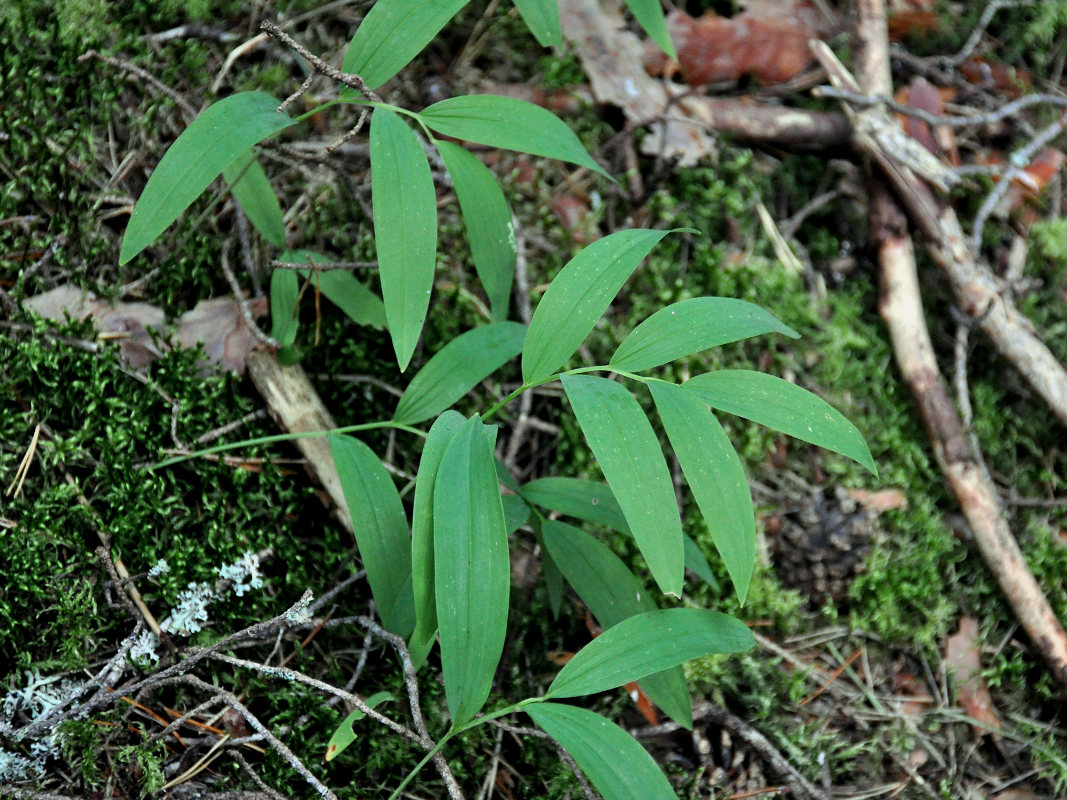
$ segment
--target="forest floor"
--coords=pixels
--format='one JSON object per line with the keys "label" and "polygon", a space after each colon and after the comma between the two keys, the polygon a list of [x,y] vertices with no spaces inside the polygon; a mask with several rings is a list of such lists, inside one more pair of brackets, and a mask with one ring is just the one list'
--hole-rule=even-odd
{"label": "forest floor", "polygon": [[[679,12],[736,14],[733,2],[673,3],[680,67],[634,48],[639,28],[614,24],[615,3],[565,0],[564,48],[538,48],[509,2],[472,2],[382,94],[412,109],[464,92],[508,93],[560,114],[617,184],[571,165],[485,148],[478,153],[502,183],[515,216],[521,261],[511,317],[519,320],[577,248],[623,227],[690,228],[699,233],[668,238],[635,274],[587,343],[582,357],[603,356],[655,308],[693,296],[734,296],[763,306],[802,335],[797,341],[763,336],[674,364],[678,377],[720,366],[768,371],[818,393],[851,419],[867,439],[879,473],[738,418],[722,420],[748,471],[758,520],[759,562],[746,605],[739,608],[695,506],[682,503],[686,528],[707,552],[714,580],[687,587],[687,602],[741,616],[758,636],[755,651],[688,663],[696,725],[687,732],[619,691],[596,697],[595,706],[646,744],[681,797],[955,798],[1013,800],[1067,797],[1066,662],[1057,661],[1057,632],[1026,616],[1019,569],[995,550],[995,533],[1009,531],[1052,618],[1067,619],[1067,400],[1026,372],[1035,336],[1057,363],[1067,363],[1067,229],[1062,182],[1067,3],[890,3],[888,64],[899,105],[970,120],[931,127],[913,115],[882,116],[960,180],[945,194],[891,185],[907,216],[886,216],[878,146],[858,142],[837,94],[805,43],[822,38],[869,87],[876,76],[860,45],[870,2],[747,2],[746,16],[688,24]],[[258,29],[272,19],[311,51],[337,65],[369,3],[23,0],[0,10],[0,669],[0,797],[309,797],[317,780],[338,797],[387,797],[423,751],[378,729],[325,765],[321,754],[346,712],[338,698],[279,677],[282,666],[362,696],[407,691],[393,652],[360,620],[374,613],[352,541],[290,443],[266,443],[152,469],[170,455],[282,433],[244,367],[253,344],[224,270],[267,312],[268,266],[277,249],[253,236],[227,197],[204,196],[145,253],[119,267],[120,238],[149,172],[198,110],[235,91],[260,90],[284,99],[301,84],[306,64]],[[262,148],[267,174],[284,210],[289,244],[355,262],[374,261],[366,139],[323,151],[358,119],[354,108],[332,107],[283,144]],[[386,335],[309,300],[301,304],[300,363],[338,425],[388,418],[405,383]],[[534,537],[519,529],[512,538],[511,626],[491,703],[525,697],[591,637],[588,613],[574,597],[552,618]],[[466,797],[577,798],[585,789],[551,745],[517,728],[487,726],[444,753]],[[453,196],[438,185],[441,221],[434,301],[414,364],[487,317]],[[530,422],[502,433],[500,452],[519,480],[562,474],[600,479],[579,431],[550,387],[523,410]],[[169,657],[113,671],[115,654],[146,613],[163,620],[191,589],[237,574],[243,591],[203,607],[202,630],[181,645],[189,678],[158,679]],[[80,687],[141,680],[146,690],[65,719],[55,732],[18,735]],[[914,242],[922,304],[905,330],[892,289],[893,261]],[[404,485],[416,474],[418,454],[379,431],[364,439]],[[309,588],[316,599],[304,626],[263,641],[248,630],[283,613]],[[418,684],[428,721],[444,718],[444,688],[430,676]],[[409,797],[445,797],[438,774],[425,769],[407,789]],[[967,232],[956,262],[943,241],[946,212]],[[1024,332],[993,328],[1009,303],[1030,321]],[[299,100],[308,111],[336,90],[324,81]],[[963,261],[990,278],[969,283],[944,264]],[[606,539],[621,558],[639,564],[633,542]],[[908,348],[928,329],[932,363]]]}

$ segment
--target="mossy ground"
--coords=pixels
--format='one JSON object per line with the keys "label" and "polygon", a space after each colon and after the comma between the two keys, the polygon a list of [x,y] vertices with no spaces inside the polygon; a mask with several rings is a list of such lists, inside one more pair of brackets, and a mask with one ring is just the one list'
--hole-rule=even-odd
{"label": "mossy ground", "polygon": [[[766,307],[803,335],[797,341],[766,337],[726,347],[672,366],[679,376],[729,365],[787,375],[839,407],[864,433],[880,470],[877,480],[845,460],[778,437],[741,419],[723,420],[753,479],[773,484],[784,475],[859,488],[897,487],[909,503],[878,518],[880,532],[845,605],[805,611],[805,598],[779,586],[772,564],[760,568],[745,608],[739,610],[695,509],[686,509],[687,526],[708,553],[723,590],[692,587],[692,601],[741,615],[811,668],[831,668],[860,646],[870,674],[884,676],[936,663],[961,614],[981,620],[985,669],[1013,754],[1039,769],[1040,791],[1067,785],[1058,688],[1017,633],[1010,613],[980,559],[952,525],[955,503],[944,489],[876,309],[877,287],[860,208],[841,200],[808,219],[796,235],[826,290],[779,265],[753,210],[759,200],[782,219],[825,189],[826,164],[816,156],[770,158],[729,144],[713,162],[666,176],[643,207],[650,224],[695,228],[700,235],[669,237],[636,274],[588,344],[593,356],[608,354],[636,323],[669,302],[705,294],[742,298]],[[252,469],[200,460],[157,471],[147,468],[174,442],[171,400],[179,404],[174,431],[183,444],[262,407],[247,379],[199,375],[196,352],[171,351],[137,378],[87,324],[46,322],[11,312],[0,338],[0,490],[10,483],[38,423],[43,432],[19,497],[5,497],[0,516],[0,656],[9,685],[18,686],[28,669],[76,673],[99,664],[131,629],[94,554],[103,533],[131,572],[141,576],[162,557],[171,565],[169,575],[137,582],[150,607],[163,614],[190,581],[212,581],[214,568],[250,551],[272,547],[265,590],[216,607],[197,644],[278,614],[308,586],[320,594],[355,569],[351,545],[302,474],[267,462]],[[104,213],[127,202],[108,181],[128,152],[152,162],[180,127],[174,105],[113,68],[76,59],[89,46],[135,61],[200,104],[228,46],[190,38],[150,47],[143,32],[203,20],[246,33],[251,23],[238,3],[127,3],[24,3],[0,16],[2,79],[0,158],[0,288],[19,301],[69,280],[107,296],[148,274],[140,295],[173,315],[230,290],[216,266],[228,221],[201,203],[147,255],[122,268],[114,265],[124,217]],[[859,723],[827,705],[799,706],[816,688],[807,671],[763,648],[743,657],[697,661],[687,668],[695,689],[754,723],[808,776],[861,787],[891,780],[919,739],[970,734],[945,712],[912,721],[891,713]],[[996,479],[1023,497],[1062,496],[1067,470],[1060,428],[974,332],[969,374],[977,435]],[[352,326],[326,308],[318,346],[310,342],[316,314],[304,306],[303,363],[341,425],[387,418],[394,400],[346,376],[368,376],[403,385],[384,336]],[[544,652],[582,644],[584,616],[568,602],[553,621],[542,587],[513,591],[512,629],[493,703],[526,696],[552,671]],[[111,780],[129,783],[129,793],[149,792],[165,753],[143,747],[115,710],[89,724],[71,723],[66,742],[70,792],[91,792]],[[496,754],[504,756],[513,797],[556,798],[576,792],[573,777],[541,741],[484,728],[446,753],[464,787],[476,788]],[[216,664],[214,679],[238,693],[310,765],[343,714],[310,691]],[[549,209],[551,196],[568,190],[559,167],[543,166],[534,182],[520,179],[526,164],[504,157],[501,170],[512,207],[541,243],[530,252],[530,285],[542,288],[573,252],[573,236]],[[299,217],[299,246],[360,260],[373,254],[368,223],[344,181],[322,178],[313,205]],[[478,320],[477,288],[464,269],[461,227],[444,212],[438,289],[418,361]],[[583,80],[573,55],[547,56],[508,43],[526,37],[515,15],[497,16],[473,71],[499,81],[539,79],[547,88],[563,88]],[[365,736],[318,774],[343,797],[383,797],[419,756],[393,736]],[[1029,273],[1044,284],[1023,305],[1062,360],[1067,357],[1063,221],[1053,219],[1034,228]],[[1010,521],[1057,613],[1067,618],[1067,508],[1016,505]],[[360,661],[363,634],[327,628],[304,647],[287,642],[293,668],[342,686]],[[482,18],[472,6],[396,90],[415,106],[423,101],[420,81],[439,72]],[[230,85],[287,94],[293,78],[277,48],[238,64]],[[593,476],[599,474],[575,424],[560,414],[561,436],[541,471]],[[404,695],[396,659],[376,648],[358,685]],[[351,32],[345,22],[326,18],[308,32],[307,46],[331,56]],[[570,120],[593,151],[606,146],[616,132],[592,107]],[[317,177],[282,164],[270,170],[286,208]],[[604,183],[599,214],[624,219],[634,210],[618,190]],[[427,718],[444,719],[444,690],[430,677],[421,686]],[[269,754],[258,768],[272,786],[292,785],[289,766]],[[939,352],[950,364],[953,321],[929,313]],[[338,601],[337,615],[364,612],[369,593],[358,585]],[[231,441],[277,432],[270,420],[258,417],[226,436]],[[635,725],[641,724],[622,693],[598,701]],[[228,787],[250,786],[247,777],[232,764],[217,767]],[[962,776],[945,769],[936,792],[951,798]],[[241,450],[242,456],[291,456],[294,450],[279,447]],[[840,278],[827,266],[846,253],[857,268]],[[273,13],[294,16],[317,4],[282,2]],[[148,699],[183,710],[180,691]],[[414,471],[417,452],[400,452],[397,466]],[[441,792],[428,771],[419,787],[425,796]],[[612,542],[631,560],[637,553],[626,542]]]}

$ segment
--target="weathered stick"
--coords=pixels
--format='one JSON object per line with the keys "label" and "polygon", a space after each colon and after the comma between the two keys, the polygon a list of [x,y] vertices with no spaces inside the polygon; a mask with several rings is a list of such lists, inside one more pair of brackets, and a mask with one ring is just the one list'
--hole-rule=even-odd
{"label": "weathered stick", "polygon": [[[871,229],[878,246],[882,288],[879,310],[890,332],[897,363],[915,399],[932,442],[935,458],[958,500],[972,530],[977,547],[1024,629],[1061,684],[1067,687],[1067,634],[1049,606],[1008,526],[995,489],[984,469],[953,403],[949,386],[940,372],[924,318],[912,244],[906,218],[880,179],[871,180]],[[860,72],[870,93],[889,94],[888,45],[883,0],[859,0]],[[927,235],[932,246],[956,244],[952,225],[945,229],[932,230]],[[906,167],[896,164],[890,178],[922,187],[931,202],[934,198]],[[946,215],[934,215],[921,226],[925,232]],[[957,247],[967,249],[961,235]],[[879,163],[891,155],[881,153]]]}
{"label": "weathered stick", "polygon": [[[271,351],[259,350],[248,354],[247,365],[249,375],[267,405],[269,412],[282,429],[291,433],[331,430],[337,427],[300,365],[282,366]],[[332,500],[337,518],[351,534],[354,529],[328,442],[325,437],[295,439],[295,444],[307,460],[309,472],[326,490]]]}

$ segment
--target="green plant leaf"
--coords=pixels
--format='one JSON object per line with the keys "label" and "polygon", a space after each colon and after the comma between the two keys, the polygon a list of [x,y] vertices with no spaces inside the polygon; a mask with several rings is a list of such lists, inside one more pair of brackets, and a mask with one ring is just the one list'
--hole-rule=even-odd
{"label": "green plant leaf", "polygon": [[558,618],[562,604],[564,583],[562,573],[545,545],[541,531],[541,516],[534,513],[532,524],[538,543],[541,549],[541,562],[542,572],[548,596],[550,608],[554,618]]}
{"label": "green plant leaf", "polygon": [[526,330],[525,326],[515,322],[506,321],[491,323],[465,332],[449,342],[424,365],[408,386],[398,404],[394,418],[398,423],[413,424],[431,418],[453,404],[484,379],[521,352]]}
{"label": "green plant leaf", "polygon": [[284,248],[286,243],[284,220],[278,199],[261,164],[253,151],[249,150],[241,154],[222,171],[223,178],[231,187],[231,193],[242,209],[250,222],[265,239],[279,248]]}
{"label": "green plant leaf", "polygon": [[[371,90],[377,89],[411,61],[470,0],[378,0],[363,19],[348,48],[341,68],[343,72],[359,75]],[[342,100],[350,100],[360,96],[355,90],[343,88],[340,96]]]}
{"label": "green plant leaf", "polygon": [[513,0],[524,20],[527,27],[542,47],[557,46],[562,46],[562,37],[557,0]]}
{"label": "green plant leaf", "polygon": [[[324,757],[324,761],[328,762],[334,759],[350,745],[357,737],[352,724],[363,719],[367,715],[357,707],[342,721],[329,740]],[[365,699],[365,703],[371,708],[375,708],[381,703],[394,700],[393,695],[387,692],[379,692]]]}
{"label": "green plant leaf", "polygon": [[350,436],[330,434],[329,443],[354,528],[361,559],[384,626],[401,637],[406,637],[412,632],[415,620],[411,573],[411,541],[403,505],[392,479],[373,451],[360,441]]}
{"label": "green plant leaf", "polygon": [[516,247],[511,213],[502,190],[490,170],[484,166],[478,158],[459,145],[441,139],[436,144],[451,177],[466,228],[475,269],[489,299],[493,320],[506,320],[516,262]]}
{"label": "green plant leaf", "polygon": [[292,345],[296,336],[299,322],[296,315],[296,308],[299,292],[299,279],[290,269],[274,269],[271,275],[270,288],[271,335],[283,348]]}
{"label": "green plant leaf", "polygon": [[532,103],[516,98],[495,95],[481,94],[454,97],[435,103],[420,113],[419,117],[425,125],[440,134],[493,147],[518,151],[573,163],[590,169],[610,179],[610,175],[594,161],[570,127],[552,113]]}
{"label": "green plant leaf", "polygon": [[150,177],[135,207],[124,235],[119,260],[120,265],[125,264],[150,244],[239,156],[257,143],[296,123],[290,117],[277,111],[278,101],[270,95],[260,92],[242,92],[227,97],[210,106],[183,131],[167,151]]}
{"label": "green plant leaf", "polygon": [[670,784],[646,750],[625,731],[595,712],[569,705],[545,702],[528,705],[523,710],[547,733],[564,747],[605,800],[676,800],[677,796]]}
{"label": "green plant leaf", "polygon": [[608,486],[600,482],[583,479],[562,477],[545,477],[524,484],[521,488],[522,495],[527,501],[551,510],[628,534],[630,530],[614,495]]}
{"label": "green plant leaf", "polygon": [[756,644],[753,635],[743,622],[720,612],[691,608],[650,611],[627,619],[607,630],[576,653],[560,672],[545,694],[546,698],[564,698],[592,694],[615,688],[706,655],[743,652]]}
{"label": "green plant leaf", "polygon": [[[548,554],[603,628],[608,629],[628,618],[657,608],[648,591],[608,547],[577,528],[558,521],[543,521],[541,528],[542,541]],[[652,701],[675,721],[687,728],[692,728],[691,705],[684,674],[679,666],[644,678],[639,683]]]}
{"label": "green plant leaf", "polygon": [[720,585],[713,573],[705,555],[698,544],[689,535],[685,535],[683,540],[685,552],[685,566],[709,585],[715,593],[719,593]]}
{"label": "green plant leaf", "polygon": [[381,330],[386,327],[384,304],[378,296],[346,270],[315,270],[311,262],[322,264],[331,261],[329,257],[310,250],[299,249],[283,251],[279,256],[279,260],[294,263],[309,263],[309,268],[305,270],[295,270],[303,279],[311,281],[313,287],[317,286],[318,290],[354,322]]}
{"label": "green plant leaf", "polygon": [[473,717],[486,701],[505,640],[509,597],[510,567],[506,530],[491,443],[486,427],[477,416],[467,421],[447,445],[438,470],[434,492],[434,556],[437,612],[443,677],[448,705],[454,727],[463,725]]}
{"label": "green plant leaf", "polygon": [[[591,480],[561,477],[548,477],[533,480],[521,487],[521,494],[529,502],[559,513],[630,535],[632,534],[614,495],[606,484]],[[718,591],[718,585],[705,556],[696,542],[687,534],[683,534],[685,566]]]}
{"label": "green plant leaf", "polygon": [[578,349],[633,271],[659,241],[672,231],[661,230],[628,229],[615,232],[587,246],[563,267],[544,294],[533,313],[523,350],[522,367],[524,381],[528,383],[549,377]]}
{"label": "green plant leaf", "polygon": [[664,51],[672,59],[677,60],[678,56],[672,42],[667,28],[663,10],[660,0],[625,0],[628,6],[639,24]]}
{"label": "green plant leaf", "polygon": [[753,506],[743,466],[725,432],[714,416],[697,397],[674,384],[650,382],[649,387],[661,420],[698,506],[733,582],[740,603],[744,604],[755,563],[756,538]]}
{"label": "green plant leaf", "polygon": [[383,298],[388,326],[401,371],[406,369],[419,338],[426,315],[433,284],[436,255],[436,196],[429,164],[416,136],[397,114],[387,108],[377,108],[373,116],[370,135],[370,153],[375,236]]}
{"label": "green plant leaf", "polygon": [[528,521],[531,511],[529,507],[520,496],[513,494],[506,494],[501,496],[503,509],[505,520],[505,528],[508,535],[512,534]]}
{"label": "green plant leaf", "polygon": [[778,332],[797,339],[800,335],[755,304],[735,299],[716,297],[697,297],[672,304],[656,312],[639,324],[620,345],[611,359],[610,366],[629,372],[640,372],[713,347],[770,332]]}
{"label": "green plant leaf", "polygon": [[448,445],[467,421],[457,411],[449,410],[442,414],[430,428],[422,451],[415,487],[412,514],[412,577],[416,624],[411,640],[412,656],[418,670],[432,645],[437,629],[437,618],[434,575],[433,506],[434,489],[441,460]]}
{"label": "green plant leaf", "polygon": [[657,584],[664,593],[680,597],[684,579],[684,555],[683,534],[672,480],[656,435],[640,406],[630,392],[618,383],[599,377],[563,374],[561,380],[578,422],[617,500],[634,538]]}
{"label": "green plant leaf", "polygon": [[815,394],[777,377],[760,372],[744,370],[722,370],[693,377],[683,385],[685,389],[696,394],[707,405],[764,425],[778,431],[851,458],[877,476],[877,469],[863,436],[842,414]]}

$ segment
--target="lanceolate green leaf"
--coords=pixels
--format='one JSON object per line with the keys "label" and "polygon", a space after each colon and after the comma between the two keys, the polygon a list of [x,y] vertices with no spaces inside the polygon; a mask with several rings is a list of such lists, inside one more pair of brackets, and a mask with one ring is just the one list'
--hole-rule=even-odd
{"label": "lanceolate green leaf", "polygon": [[535,480],[521,486],[522,495],[530,502],[557,512],[615,530],[629,533],[629,528],[614,495],[608,486],[600,482],[582,479],[561,477],[548,477]]}
{"label": "lanceolate green leaf", "polygon": [[279,255],[279,260],[294,263],[309,263],[308,270],[295,270],[303,280],[310,280],[317,289],[353,321],[359,324],[381,329],[386,326],[384,306],[381,298],[360,282],[350,272],[343,270],[316,270],[313,264],[324,264],[331,259],[314,251],[299,249],[301,250],[286,250]]}
{"label": "lanceolate green leaf", "polygon": [[557,46],[562,46],[562,39],[557,0],[513,0],[516,6],[520,12],[528,28],[542,47]]}
{"label": "lanceolate green leaf", "polygon": [[512,494],[506,494],[501,496],[502,503],[505,520],[505,528],[508,535],[515,532],[528,521],[531,511],[529,507],[520,496]]}
{"label": "lanceolate green leaf", "polygon": [[552,282],[534,311],[525,342],[522,361],[523,378],[527,382],[548,378],[578,349],[633,271],[659,241],[671,231],[629,229],[619,231],[594,242],[567,263]]}
{"label": "lanceolate green leaf", "polygon": [[430,428],[422,451],[415,487],[412,515],[412,571],[416,626],[411,638],[411,651],[418,667],[429,650],[437,630],[437,621],[434,568],[433,515],[433,499],[438,470],[446,448],[458,431],[463,427],[465,420],[458,412],[450,410],[440,416]]}
{"label": "lanceolate green leaf", "polygon": [[739,601],[744,604],[755,561],[755,536],[754,513],[744,469],[726,434],[714,416],[697,397],[674,384],[654,382],[648,384],[664,427],[695,499],[734,584]]}
{"label": "lanceolate green leaf", "polygon": [[[628,618],[641,613],[656,610],[656,606],[647,590],[608,547],[577,528],[557,521],[545,521],[541,527],[542,541],[551,558],[603,628],[608,629]],[[691,706],[684,674],[680,666],[646,677],[639,682],[652,701],[675,721],[687,728],[692,726]]]}
{"label": "lanceolate green leaf", "polygon": [[244,92],[229,96],[207,108],[177,139],[167,151],[152,174],[133,211],[123,239],[119,260],[120,265],[125,264],[153,241],[240,155],[257,143],[294,124],[294,120],[277,110],[278,101],[270,95],[259,92]]}
{"label": "lanceolate green leaf", "polygon": [[767,426],[773,429],[851,458],[877,475],[877,470],[863,436],[842,414],[816,395],[794,384],[761,372],[742,370],[722,370],[693,377],[683,387],[699,397],[707,405]]}
{"label": "lanceolate green leaf", "polygon": [[[529,502],[559,513],[627,534],[632,535],[621,509],[610,488],[601,482],[565,477],[549,477],[534,480],[521,487],[522,496]],[[686,567],[717,590],[718,584],[700,547],[688,534],[684,534],[683,539]]]}
{"label": "lanceolate green leaf", "polygon": [[641,26],[658,45],[673,59],[677,60],[678,56],[669,35],[662,6],[659,0],[625,0],[635,18]]}
{"label": "lanceolate green leaf", "polygon": [[640,323],[625,339],[612,357],[610,365],[624,371],[638,372],[662,365],[679,358],[727,343],[770,332],[778,332],[797,339],[800,335],[756,305],[736,299],[716,297],[698,297],[672,304],[661,309]]}
{"label": "lanceolate green leaf", "polygon": [[[342,71],[359,75],[371,90],[377,89],[411,61],[466,4],[469,0],[378,0],[367,14],[357,30],[342,62]],[[350,99],[359,95],[354,90],[345,88],[341,93],[341,99]]]}
{"label": "lanceolate green leaf", "polygon": [[545,698],[564,698],[591,694],[611,689],[679,665],[689,660],[711,654],[743,652],[754,645],[754,637],[743,622],[719,612],[689,607],[648,612],[627,619],[607,630],[584,647],[564,666],[545,694]]}
{"label": "lanceolate green leaf", "polygon": [[612,177],[594,161],[571,128],[549,111],[522,99],[493,95],[482,94],[460,96],[443,100],[425,109],[419,116],[425,125],[440,134],[499,148],[508,149],[565,161],[589,168],[607,177]]}
{"label": "lanceolate green leaf", "polygon": [[375,237],[386,318],[401,371],[406,369],[419,338],[426,315],[433,283],[436,254],[436,197],[429,164],[416,136],[397,114],[387,108],[377,108],[373,116],[370,135],[370,153]]}
{"label": "lanceolate green leaf", "polygon": [[249,150],[241,154],[223,170],[223,178],[231,187],[231,192],[246,215],[249,221],[266,240],[278,247],[283,248],[286,242],[284,220],[278,200],[264,170],[253,151]]}
{"label": "lanceolate green leaf", "polygon": [[298,321],[296,317],[296,306],[299,293],[298,277],[290,270],[276,269],[271,273],[270,289],[271,335],[283,347],[289,346],[294,342],[298,328]]}
{"label": "lanceolate green leaf", "polygon": [[517,355],[522,349],[526,328],[517,322],[494,322],[465,332],[448,343],[427,362],[409,384],[398,404],[394,418],[398,422],[413,424],[430,418],[452,405],[481,381]]}
{"label": "lanceolate green leaf", "polygon": [[[489,299],[494,320],[506,320],[516,261],[516,248],[511,212],[500,186],[489,169],[476,157],[459,145],[441,139],[436,144],[451,177],[467,231],[474,266]],[[554,7],[555,0],[549,0]]]}
{"label": "lanceolate green leaf", "polygon": [[565,748],[605,800],[676,800],[677,796],[668,781],[644,748],[625,731],[595,712],[569,705],[544,702],[530,705],[523,708],[534,722]]}
{"label": "lanceolate green leaf", "polygon": [[412,632],[415,620],[411,576],[411,541],[403,505],[390,475],[370,448],[350,436],[331,434],[329,438],[331,450],[351,517],[354,523],[355,535],[369,584],[385,627],[399,636],[406,637]]}
{"label": "lanceolate green leaf", "polygon": [[663,592],[680,598],[684,577],[684,556],[683,535],[672,481],[657,438],[647,418],[632,394],[621,384],[603,378],[564,374],[561,381],[579,424],[614,494],[654,578]]}
{"label": "lanceolate green leaf", "polygon": [[[357,707],[344,719],[329,740],[324,758],[327,763],[332,760],[347,748],[357,737],[352,724],[365,718],[366,714]],[[367,698],[365,702],[372,709],[383,702],[394,700],[392,695],[386,692],[379,692]]]}
{"label": "lanceolate green leaf", "polygon": [[448,444],[438,470],[434,493],[434,553],[437,613],[445,691],[454,727],[471,720],[487,699],[504,644],[508,607],[510,572],[507,537],[492,448],[485,427],[477,416],[467,421]]}

